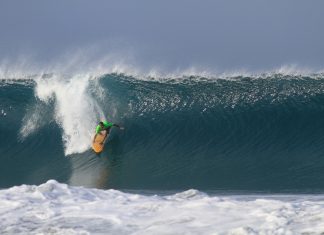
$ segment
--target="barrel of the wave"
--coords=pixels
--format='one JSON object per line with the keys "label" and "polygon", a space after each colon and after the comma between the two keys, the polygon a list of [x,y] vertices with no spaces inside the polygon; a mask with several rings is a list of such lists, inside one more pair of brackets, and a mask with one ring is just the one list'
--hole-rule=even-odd
{"label": "barrel of the wave", "polygon": [[102,152],[104,148],[104,145],[109,136],[110,130],[113,127],[117,127],[122,130],[125,128],[111,122],[106,121],[102,121],[97,125],[96,129],[95,134],[93,138],[92,144],[92,148],[94,151],[94,152],[98,154]]}

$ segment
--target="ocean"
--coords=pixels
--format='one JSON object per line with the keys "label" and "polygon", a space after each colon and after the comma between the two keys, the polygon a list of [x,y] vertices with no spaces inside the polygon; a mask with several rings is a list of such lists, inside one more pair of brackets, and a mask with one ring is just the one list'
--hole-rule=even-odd
{"label": "ocean", "polygon": [[[138,74],[110,73],[96,75],[47,73],[26,76],[0,77],[0,234],[234,234],[324,234],[324,73],[301,74],[273,72],[274,73],[219,75],[181,75],[161,77],[156,75],[143,76]],[[91,149],[91,140],[96,126],[100,120],[107,120],[124,126],[125,130],[113,129],[103,152],[97,156]]]}

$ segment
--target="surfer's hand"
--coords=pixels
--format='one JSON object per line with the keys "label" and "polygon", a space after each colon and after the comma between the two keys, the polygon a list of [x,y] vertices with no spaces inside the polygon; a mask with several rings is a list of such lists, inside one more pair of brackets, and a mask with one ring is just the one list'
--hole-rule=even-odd
{"label": "surfer's hand", "polygon": [[118,129],[123,130],[124,130],[124,127],[121,127]]}

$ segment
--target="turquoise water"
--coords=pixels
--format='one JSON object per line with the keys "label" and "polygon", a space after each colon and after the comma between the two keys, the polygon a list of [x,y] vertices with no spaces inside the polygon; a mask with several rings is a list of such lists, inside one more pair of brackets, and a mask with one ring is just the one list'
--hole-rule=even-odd
{"label": "turquoise water", "polygon": [[[322,74],[303,76],[275,74],[256,77],[243,76],[224,78],[185,77],[161,80],[153,77],[144,79],[114,73],[96,77],[78,76],[64,78],[52,75],[22,80],[0,80],[0,187],[5,188],[22,184],[40,184],[52,179],[68,184],[109,189],[146,190],[183,190],[187,189],[256,192],[324,192],[324,82]],[[113,130],[103,153],[97,156],[90,149],[90,141],[96,125],[100,119],[107,119],[125,126],[125,131]]]}

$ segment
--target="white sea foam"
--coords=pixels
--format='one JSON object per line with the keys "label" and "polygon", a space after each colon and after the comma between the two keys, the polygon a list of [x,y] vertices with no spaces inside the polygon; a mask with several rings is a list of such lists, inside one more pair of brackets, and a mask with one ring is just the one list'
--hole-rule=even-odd
{"label": "white sea foam", "polygon": [[147,195],[125,193],[115,190],[102,190],[68,186],[51,180],[41,186],[30,186],[26,185],[14,187],[0,191],[0,234],[8,233],[35,234],[320,234],[324,232],[324,195],[283,195],[279,196],[271,195],[265,196],[261,195],[211,196],[195,190],[191,190],[167,196]]}
{"label": "white sea foam", "polygon": [[[40,78],[36,80],[37,83],[35,91],[35,95],[43,102],[48,103],[52,102],[54,106],[54,119],[60,126],[62,128],[63,136],[62,136],[65,148],[65,153],[66,155],[83,152],[89,148],[94,128],[99,119],[104,119],[104,114],[98,105],[97,100],[92,97],[88,88],[91,77],[78,75],[68,78],[63,78],[58,76],[54,76],[48,79]],[[32,125],[28,125],[33,127],[38,125],[33,124],[35,114],[30,116]],[[26,121],[27,125],[30,122]],[[42,115],[40,112],[38,115]]]}

